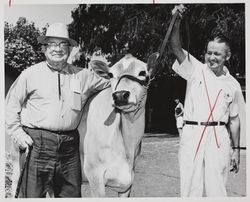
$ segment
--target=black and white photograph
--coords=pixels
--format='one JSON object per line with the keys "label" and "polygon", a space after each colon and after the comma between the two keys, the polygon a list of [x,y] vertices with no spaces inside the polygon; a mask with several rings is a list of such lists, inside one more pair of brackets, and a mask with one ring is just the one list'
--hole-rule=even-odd
{"label": "black and white photograph", "polygon": [[248,62],[247,12],[248,4],[244,1],[189,1],[185,2],[175,1],[93,1],[55,0],[51,1],[5,0],[3,4],[2,34],[4,42],[2,46],[3,88],[3,132],[1,166],[4,183],[2,193],[3,198],[86,198],[121,198],[166,200],[194,198],[198,200],[209,198],[225,201],[229,198],[246,202],[248,195],[248,172],[247,103],[246,70]]}

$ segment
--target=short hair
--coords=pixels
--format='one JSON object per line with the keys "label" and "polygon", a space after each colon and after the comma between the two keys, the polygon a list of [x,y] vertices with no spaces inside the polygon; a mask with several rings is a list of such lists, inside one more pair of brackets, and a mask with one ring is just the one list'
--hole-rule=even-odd
{"label": "short hair", "polygon": [[[215,34],[217,35],[210,35],[212,36],[208,39],[207,44],[208,46],[208,43],[214,41],[220,43],[225,43],[225,44],[228,48],[229,53],[231,51],[230,46],[230,42],[229,38],[224,35],[220,34]],[[207,49],[207,46],[206,47]]]}

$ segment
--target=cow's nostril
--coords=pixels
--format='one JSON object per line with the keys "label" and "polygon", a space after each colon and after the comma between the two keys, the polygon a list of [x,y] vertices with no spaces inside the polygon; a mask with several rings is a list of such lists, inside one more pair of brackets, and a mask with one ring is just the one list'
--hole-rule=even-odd
{"label": "cow's nostril", "polygon": [[116,105],[124,105],[128,104],[128,99],[130,95],[130,92],[128,91],[116,91],[118,92],[114,92],[112,96],[113,96],[113,99]]}
{"label": "cow's nostril", "polygon": [[126,92],[123,92],[123,98],[124,100],[128,100],[130,93],[128,91],[124,91]]}
{"label": "cow's nostril", "polygon": [[114,101],[117,101],[118,99],[118,97],[116,93],[113,93],[112,96]]}

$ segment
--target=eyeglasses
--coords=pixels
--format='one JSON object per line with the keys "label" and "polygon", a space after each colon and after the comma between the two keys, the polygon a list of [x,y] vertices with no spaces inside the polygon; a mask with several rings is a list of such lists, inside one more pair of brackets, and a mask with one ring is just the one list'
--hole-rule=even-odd
{"label": "eyeglasses", "polygon": [[66,42],[62,42],[58,43],[54,42],[48,42],[46,45],[51,49],[56,49],[57,47],[57,46],[61,49],[66,48],[70,45]]}

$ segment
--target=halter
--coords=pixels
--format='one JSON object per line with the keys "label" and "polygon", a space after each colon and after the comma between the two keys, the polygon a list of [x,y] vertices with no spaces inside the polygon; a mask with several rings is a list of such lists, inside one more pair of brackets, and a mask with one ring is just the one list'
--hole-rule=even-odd
{"label": "halter", "polygon": [[119,79],[116,85],[115,89],[116,89],[118,85],[123,78],[126,78],[130,80],[134,81],[138,83],[143,87],[144,87],[145,92],[143,94],[138,102],[135,106],[135,108],[131,111],[124,111],[116,107],[114,108],[116,109],[115,111],[119,113],[123,113],[125,115],[129,113],[134,113],[133,120],[130,121],[134,122],[134,118],[136,117],[135,114],[139,111],[144,100],[146,95],[147,95],[147,91],[151,82],[151,78],[150,80],[149,77],[146,77],[146,80],[141,80],[131,75],[125,74],[126,75],[122,75]]}
{"label": "halter", "polygon": [[127,78],[128,79],[136,82],[145,87],[147,87],[149,85],[149,81],[148,76],[145,81],[143,80],[141,80],[137,78],[134,76],[126,74],[125,74],[121,76],[118,81],[115,87],[115,91],[117,87],[120,82],[123,78]]}

